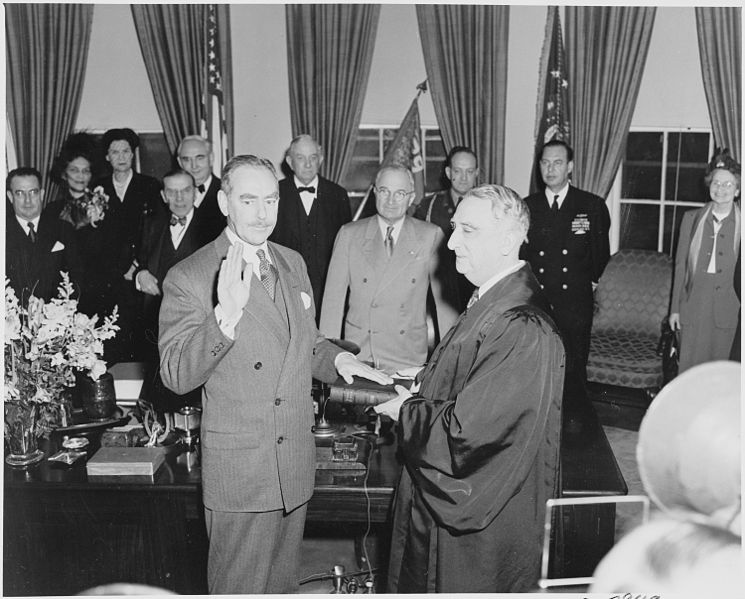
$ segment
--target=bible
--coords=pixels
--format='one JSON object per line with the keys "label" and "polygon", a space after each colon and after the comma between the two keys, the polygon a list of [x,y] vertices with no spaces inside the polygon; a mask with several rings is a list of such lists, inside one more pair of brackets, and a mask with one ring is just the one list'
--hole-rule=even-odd
{"label": "bible", "polygon": [[357,376],[351,384],[346,383],[342,377],[338,377],[336,381],[329,386],[328,402],[369,406],[375,406],[395,398],[398,394],[395,389],[395,385],[402,385],[408,389],[414,382],[410,379],[402,379],[394,378],[394,382],[389,385],[382,385]]}

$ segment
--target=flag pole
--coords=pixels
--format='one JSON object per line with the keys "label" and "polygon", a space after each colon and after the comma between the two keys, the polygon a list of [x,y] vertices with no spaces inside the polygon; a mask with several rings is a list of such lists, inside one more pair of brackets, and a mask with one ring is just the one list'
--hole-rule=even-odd
{"label": "flag pole", "polygon": [[[374,186],[374,183],[371,183],[368,188],[359,206],[356,211],[352,220],[357,221],[362,213],[366,205],[367,201]],[[428,91],[427,84],[427,79],[426,79],[420,83],[416,86],[417,92],[414,101],[418,100],[419,96],[424,92]]]}

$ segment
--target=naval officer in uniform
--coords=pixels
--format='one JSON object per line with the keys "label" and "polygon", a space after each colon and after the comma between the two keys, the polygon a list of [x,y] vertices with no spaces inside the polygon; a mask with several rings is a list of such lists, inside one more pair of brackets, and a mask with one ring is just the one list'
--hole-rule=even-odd
{"label": "naval officer in uniform", "polygon": [[525,198],[531,214],[527,243],[523,246],[522,256],[529,262],[553,309],[554,320],[562,334],[567,354],[567,380],[584,384],[586,380],[586,367],[589,351],[593,312],[593,293],[610,256],[609,240],[610,216],[604,199],[570,185],[569,178],[573,168],[573,149],[563,141],[551,140],[544,145],[539,164],[545,190]]}

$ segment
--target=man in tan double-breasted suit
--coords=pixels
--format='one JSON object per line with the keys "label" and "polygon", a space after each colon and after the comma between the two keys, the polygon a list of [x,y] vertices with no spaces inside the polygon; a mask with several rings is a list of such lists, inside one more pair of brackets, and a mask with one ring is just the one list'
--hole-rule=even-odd
{"label": "man in tan double-breasted suit", "polygon": [[203,414],[201,426],[203,497],[209,542],[208,579],[210,593],[285,593],[297,591],[297,571],[307,503],[314,487],[315,453],[312,427],[311,376],[330,383],[340,374],[351,383],[352,375],[366,376],[378,382],[390,382],[390,378],[374,371],[320,336],[315,324],[312,290],[302,258],[297,252],[266,241],[275,224],[279,199],[278,184],[272,163],[254,156],[236,156],[225,166],[218,198],[221,211],[227,216],[228,227],[213,241],[173,267],[164,280],[160,325],[161,375],[166,386],[181,395],[203,384]]}
{"label": "man in tan double-breasted suit", "polygon": [[[438,266],[438,249],[443,240],[443,233],[438,226],[405,216],[414,194],[414,181],[409,169],[394,166],[381,169],[377,175],[375,187],[377,215],[342,226],[337,236],[327,277],[321,314],[320,330],[329,337],[340,337],[344,324],[343,338],[357,344],[362,349],[357,357],[387,371],[422,365],[427,359],[427,326],[426,322],[427,292],[431,285],[435,303],[439,330],[441,337],[450,327],[458,314],[442,300],[440,284],[434,274]],[[348,290],[348,311],[343,314]]]}

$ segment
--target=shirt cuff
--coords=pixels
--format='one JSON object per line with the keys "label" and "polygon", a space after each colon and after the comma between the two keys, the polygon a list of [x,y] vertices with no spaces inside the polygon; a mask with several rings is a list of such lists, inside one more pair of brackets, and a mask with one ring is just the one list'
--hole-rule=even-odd
{"label": "shirt cuff", "polygon": [[234,317],[230,319],[227,318],[220,304],[219,304],[214,308],[214,313],[219,327],[222,333],[231,340],[235,340],[235,329],[243,314],[243,309]]}

